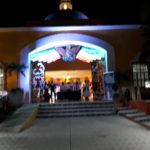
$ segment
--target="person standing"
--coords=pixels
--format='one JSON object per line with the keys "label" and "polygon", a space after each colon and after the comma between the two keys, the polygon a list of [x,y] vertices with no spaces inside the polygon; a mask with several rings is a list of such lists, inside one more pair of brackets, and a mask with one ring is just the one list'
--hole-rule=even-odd
{"label": "person standing", "polygon": [[65,87],[66,87],[66,98],[70,101],[72,98],[72,87],[70,82],[68,82]]}
{"label": "person standing", "polygon": [[85,97],[85,101],[88,101],[89,99],[90,94],[90,90],[89,87],[90,89],[89,81],[85,80],[84,84],[83,85],[83,96]]}
{"label": "person standing", "polygon": [[112,86],[112,92],[114,105],[115,109],[115,113],[117,114],[119,110],[120,102],[120,91],[117,83],[114,83]]}
{"label": "person standing", "polygon": [[60,99],[64,100],[66,97],[66,88],[64,82],[62,82],[62,84],[60,86],[60,92],[58,98],[59,99]]}
{"label": "person standing", "polygon": [[125,92],[124,93],[125,102],[124,103],[125,106],[128,106],[131,99],[131,96],[129,88],[126,88]]}
{"label": "person standing", "polygon": [[76,82],[73,86],[73,94],[74,100],[80,100],[81,98],[81,91],[80,86],[78,82]]}
{"label": "person standing", "polygon": [[49,93],[49,88],[47,83],[45,83],[44,90],[44,102],[48,102],[49,103],[51,95]]}
{"label": "person standing", "polygon": [[[56,85],[53,80],[52,82],[51,80],[50,86],[49,84],[51,98],[53,101],[56,100],[56,95],[55,88],[56,90]],[[53,100],[53,98],[54,98],[54,99]]]}

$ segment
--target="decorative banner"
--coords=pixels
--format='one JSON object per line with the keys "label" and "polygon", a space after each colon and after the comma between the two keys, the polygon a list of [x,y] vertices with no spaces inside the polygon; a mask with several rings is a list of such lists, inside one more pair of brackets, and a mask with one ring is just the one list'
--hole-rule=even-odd
{"label": "decorative banner", "polygon": [[76,56],[78,53],[81,47],[77,45],[66,45],[68,46],[57,47],[55,48],[56,50],[64,61],[70,61],[68,62],[75,61],[76,57]]}
{"label": "decorative banner", "polygon": [[38,62],[36,65],[36,66],[33,70],[33,76],[32,74],[33,80],[33,84],[34,88],[38,87],[42,87],[40,86],[44,85],[45,81],[44,79],[45,67],[43,63],[42,62]]}
{"label": "decorative banner", "polygon": [[103,77],[104,79],[103,74],[103,69],[104,71],[103,65],[101,60],[94,60],[91,62],[92,78],[92,83],[94,99],[99,99],[104,96],[104,83],[103,79],[104,81]]}

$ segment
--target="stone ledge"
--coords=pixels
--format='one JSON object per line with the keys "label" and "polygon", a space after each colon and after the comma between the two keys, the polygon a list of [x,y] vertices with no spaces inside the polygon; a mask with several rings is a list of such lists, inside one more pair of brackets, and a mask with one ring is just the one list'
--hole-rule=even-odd
{"label": "stone ledge", "polygon": [[2,123],[0,125],[0,131],[9,131],[20,132],[29,127],[33,122],[36,118],[37,112],[38,112],[39,104],[27,104],[29,105],[25,105],[20,108],[9,118]]}

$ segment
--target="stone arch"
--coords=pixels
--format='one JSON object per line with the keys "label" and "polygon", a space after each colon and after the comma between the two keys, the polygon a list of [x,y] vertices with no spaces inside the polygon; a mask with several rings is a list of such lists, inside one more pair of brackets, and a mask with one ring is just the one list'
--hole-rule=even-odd
{"label": "stone arch", "polygon": [[46,49],[44,48],[49,48],[55,46],[55,45],[59,45],[63,43],[70,43],[74,44],[76,42],[81,44],[82,45],[87,44],[90,48],[90,46],[94,46],[98,48],[103,48],[107,53],[107,61],[106,59],[107,65],[107,69],[105,70],[110,71],[115,70],[115,59],[114,48],[107,42],[101,39],[91,36],[83,34],[77,33],[60,33],[56,34],[43,37],[37,40],[23,48],[21,52],[21,63],[23,63],[29,66],[29,68],[25,71],[26,77],[25,79],[23,76],[20,77],[20,81],[23,81],[24,79],[24,82],[20,82],[20,86],[22,88],[28,93],[30,93],[30,62],[29,55],[35,52],[36,51],[40,51]]}

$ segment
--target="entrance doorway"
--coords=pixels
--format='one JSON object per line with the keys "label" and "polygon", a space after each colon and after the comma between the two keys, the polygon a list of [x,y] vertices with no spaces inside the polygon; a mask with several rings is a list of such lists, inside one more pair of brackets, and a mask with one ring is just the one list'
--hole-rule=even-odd
{"label": "entrance doorway", "polygon": [[[30,56],[31,62],[31,66],[32,70],[31,75],[32,89],[31,87],[32,95],[32,100],[36,102],[43,101],[50,102],[54,102],[60,100],[61,102],[62,98],[61,93],[62,93],[61,89],[61,84],[63,83],[66,87],[65,86],[66,89],[69,83],[70,89],[69,88],[71,95],[74,94],[74,97],[70,98],[65,94],[65,98],[62,99],[64,100],[77,100],[76,98],[77,96],[79,101],[80,100],[85,101],[86,98],[84,90],[85,81],[88,81],[88,85],[89,95],[88,99],[89,101],[93,101],[96,99],[102,99],[104,96],[103,74],[106,70],[106,56],[107,56],[105,51],[100,51],[100,50],[88,47],[85,47],[81,45],[71,45],[63,46],[56,47],[38,52],[35,53]],[[49,95],[49,99],[48,101],[44,99],[45,87],[47,85]],[[54,94],[49,94],[51,93],[50,84],[52,82],[56,85]],[[76,83],[78,83],[80,90],[80,92],[78,92],[78,97],[75,93],[75,89],[73,89]],[[68,92],[63,92],[63,93],[67,93]],[[70,95],[69,92],[68,95]]]}

